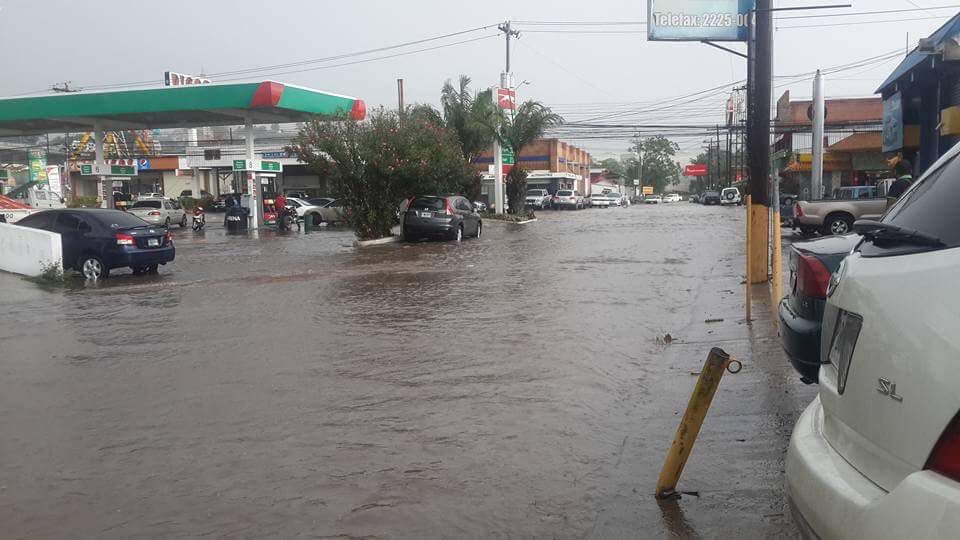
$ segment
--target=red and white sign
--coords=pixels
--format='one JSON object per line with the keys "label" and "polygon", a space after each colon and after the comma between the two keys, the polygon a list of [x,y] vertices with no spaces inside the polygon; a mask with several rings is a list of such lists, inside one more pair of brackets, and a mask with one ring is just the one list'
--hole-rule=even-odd
{"label": "red and white sign", "polygon": [[208,79],[179,73],[170,71],[164,71],[164,86],[180,86],[187,85],[208,84],[212,82]]}
{"label": "red and white sign", "polygon": [[500,108],[512,110],[516,109],[516,91],[508,88],[497,88],[497,103]]}
{"label": "red and white sign", "polygon": [[686,165],[684,171],[684,176],[696,176],[694,177],[706,176],[709,174],[708,169],[706,164],[694,164],[690,165]]}

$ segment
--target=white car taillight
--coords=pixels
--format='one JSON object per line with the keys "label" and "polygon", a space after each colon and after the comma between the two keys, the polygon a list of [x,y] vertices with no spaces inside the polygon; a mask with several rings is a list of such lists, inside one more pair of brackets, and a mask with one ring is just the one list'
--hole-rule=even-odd
{"label": "white car taillight", "polygon": [[935,471],[956,481],[960,481],[960,415],[957,415],[945,429],[930,455],[924,468]]}
{"label": "white car taillight", "polygon": [[851,361],[862,326],[863,320],[861,316],[841,309],[838,314],[826,362],[834,365],[838,371],[837,386],[838,394],[843,395],[847,378],[849,373]]}

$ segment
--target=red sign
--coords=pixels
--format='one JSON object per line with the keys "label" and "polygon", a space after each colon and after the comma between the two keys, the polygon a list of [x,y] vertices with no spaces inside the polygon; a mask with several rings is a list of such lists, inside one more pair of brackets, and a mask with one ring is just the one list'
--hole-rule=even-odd
{"label": "red sign", "polygon": [[500,108],[514,110],[516,107],[516,91],[506,88],[497,88],[497,103]]}
{"label": "red sign", "polygon": [[708,176],[708,169],[706,164],[693,164],[691,165],[686,165],[684,171],[684,176]]}

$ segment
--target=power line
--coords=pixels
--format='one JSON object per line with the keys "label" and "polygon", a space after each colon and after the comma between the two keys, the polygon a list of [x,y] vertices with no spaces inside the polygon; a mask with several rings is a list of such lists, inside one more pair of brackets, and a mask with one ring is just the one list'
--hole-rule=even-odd
{"label": "power line", "polygon": [[895,19],[868,21],[845,22],[837,23],[829,23],[810,25],[800,25],[778,26],[776,28],[777,30],[788,29],[814,28],[827,27],[850,26],[874,24],[898,23],[914,21],[933,20],[943,20],[945,16],[929,16],[927,17],[922,17],[902,19]]}

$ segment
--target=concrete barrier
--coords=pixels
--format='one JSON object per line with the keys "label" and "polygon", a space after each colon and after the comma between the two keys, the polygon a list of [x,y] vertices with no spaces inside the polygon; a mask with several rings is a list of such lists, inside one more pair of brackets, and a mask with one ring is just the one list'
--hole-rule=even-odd
{"label": "concrete barrier", "polygon": [[54,264],[62,264],[62,247],[60,234],[37,229],[9,224],[0,223],[0,270],[36,277],[41,275],[45,269]]}

